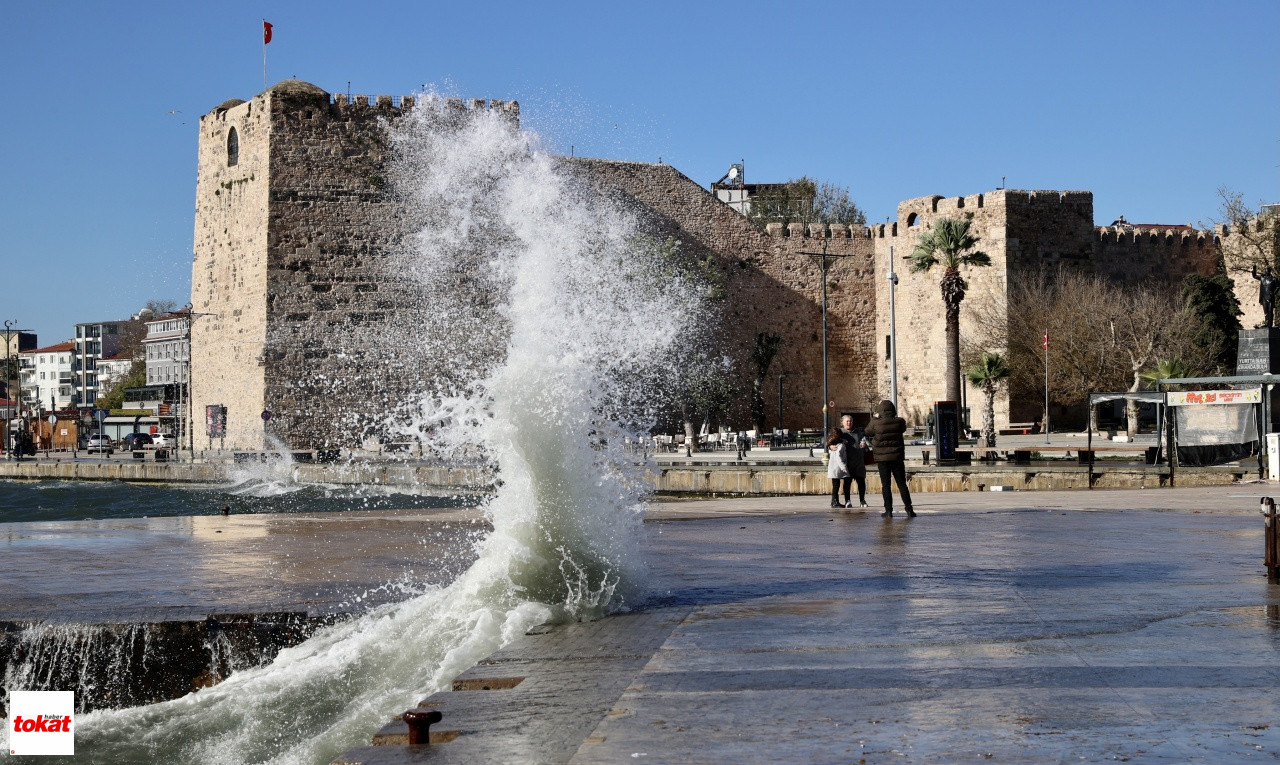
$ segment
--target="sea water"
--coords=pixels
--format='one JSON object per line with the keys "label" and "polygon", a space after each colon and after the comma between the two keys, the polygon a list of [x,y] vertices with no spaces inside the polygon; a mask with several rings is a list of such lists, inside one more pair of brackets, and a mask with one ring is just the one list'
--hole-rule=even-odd
{"label": "sea water", "polygon": [[322,763],[367,740],[381,725],[509,641],[542,622],[593,618],[638,604],[643,596],[645,567],[637,546],[645,486],[625,441],[649,426],[663,359],[682,338],[699,286],[680,277],[627,210],[590,192],[531,136],[497,114],[477,113],[462,121],[437,99],[427,98],[393,133],[395,186],[409,216],[422,224],[397,264],[447,306],[423,332],[422,354],[452,358],[455,372],[443,381],[424,380],[422,391],[388,414],[387,425],[430,440],[435,450],[469,459],[479,456],[497,466],[501,488],[484,504],[494,530],[479,542],[477,561],[451,584],[325,630],[303,644],[283,651],[272,664],[235,674],[222,683],[176,700],[144,707],[91,713],[78,718],[77,753],[93,762]]}

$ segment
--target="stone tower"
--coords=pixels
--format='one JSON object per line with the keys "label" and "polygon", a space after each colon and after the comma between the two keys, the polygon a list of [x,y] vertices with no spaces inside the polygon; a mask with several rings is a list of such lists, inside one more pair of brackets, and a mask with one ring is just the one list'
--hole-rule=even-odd
{"label": "stone tower", "polygon": [[[212,404],[228,407],[226,446],[233,449],[264,449],[266,432],[282,436],[291,448],[337,448],[358,445],[365,421],[381,412],[379,398],[406,384],[405,375],[368,363],[365,352],[378,343],[378,330],[422,303],[412,286],[385,275],[384,262],[401,234],[396,206],[387,191],[388,127],[413,106],[413,98],[333,96],[315,85],[290,79],[246,101],[228,100],[200,118],[192,290],[192,398],[197,418]],[[492,108],[518,119],[517,103],[449,100],[456,110]],[[198,430],[197,449],[209,445]],[[263,412],[274,415],[264,429]]]}

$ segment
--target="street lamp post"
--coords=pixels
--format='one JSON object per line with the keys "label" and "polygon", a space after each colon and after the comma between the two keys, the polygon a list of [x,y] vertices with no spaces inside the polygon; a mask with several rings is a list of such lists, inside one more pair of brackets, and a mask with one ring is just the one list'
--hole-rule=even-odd
{"label": "street lamp post", "polygon": [[189,302],[185,307],[188,324],[186,334],[187,347],[186,351],[187,355],[186,366],[188,374],[185,382],[186,388],[186,420],[185,424],[191,463],[195,461],[194,446],[193,409],[194,403],[192,351],[192,332],[194,320],[199,317],[220,315],[215,313],[196,313],[193,309],[193,304]]}
{"label": "street lamp post", "polygon": [[11,441],[11,423],[15,402],[11,386],[12,359],[12,348],[11,337],[13,333],[29,332],[31,330],[19,329],[13,326],[17,322],[14,320],[3,321],[6,343],[5,390],[7,404],[4,421],[4,451],[7,458],[13,458],[14,450]]}
{"label": "street lamp post", "polygon": [[783,379],[787,376],[787,372],[783,372],[778,375],[778,393],[777,416],[777,427],[780,432],[782,429],[782,425],[783,405],[782,401],[783,389]]}
{"label": "street lamp post", "polygon": [[830,402],[828,380],[827,325],[827,262],[828,258],[852,257],[848,254],[829,254],[827,250],[828,244],[824,238],[822,253],[801,251],[797,254],[819,257],[822,287],[822,350],[823,422],[823,438],[829,431],[828,419]]}
{"label": "street lamp post", "polygon": [[897,385],[896,317],[895,293],[898,282],[898,277],[895,270],[894,257],[894,248],[890,245],[888,280],[890,284],[889,296],[890,300],[890,308],[889,312],[890,324],[889,349],[890,365],[890,399],[896,408],[898,404]]}

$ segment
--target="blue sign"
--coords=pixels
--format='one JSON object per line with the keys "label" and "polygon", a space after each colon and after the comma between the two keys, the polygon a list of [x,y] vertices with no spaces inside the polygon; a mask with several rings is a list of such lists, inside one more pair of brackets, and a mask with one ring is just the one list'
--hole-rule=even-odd
{"label": "blue sign", "polygon": [[108,416],[109,412],[108,410],[98,409],[93,410],[93,418],[100,420]]}

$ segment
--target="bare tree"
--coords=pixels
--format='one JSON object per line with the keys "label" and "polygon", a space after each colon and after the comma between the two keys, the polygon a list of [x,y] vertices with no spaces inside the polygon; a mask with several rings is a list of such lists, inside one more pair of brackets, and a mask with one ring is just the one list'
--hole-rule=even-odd
{"label": "bare tree", "polygon": [[1217,190],[1221,201],[1217,223],[1227,226],[1228,235],[1219,239],[1219,248],[1228,272],[1243,274],[1269,267],[1274,272],[1280,272],[1280,239],[1277,235],[1277,229],[1280,225],[1280,217],[1273,208],[1252,207],[1245,202],[1242,194],[1223,187]]}
{"label": "bare tree", "polygon": [[[1163,358],[1180,358],[1195,366],[1203,366],[1204,350],[1193,341],[1196,325],[1181,297],[1173,289],[1155,285],[1120,285],[1070,268],[1048,272],[1021,276],[1009,286],[1007,309],[994,301],[978,302],[970,314],[976,328],[965,354],[971,366],[983,351],[1004,351],[1009,364],[1011,397],[1042,389],[1045,384],[1043,335],[1049,332],[1050,400],[1065,404],[1082,404],[1092,392],[1141,389],[1141,373]],[[1129,412],[1128,429],[1136,430],[1136,412]],[[1096,412],[1089,411],[1089,427],[1096,428]]]}

